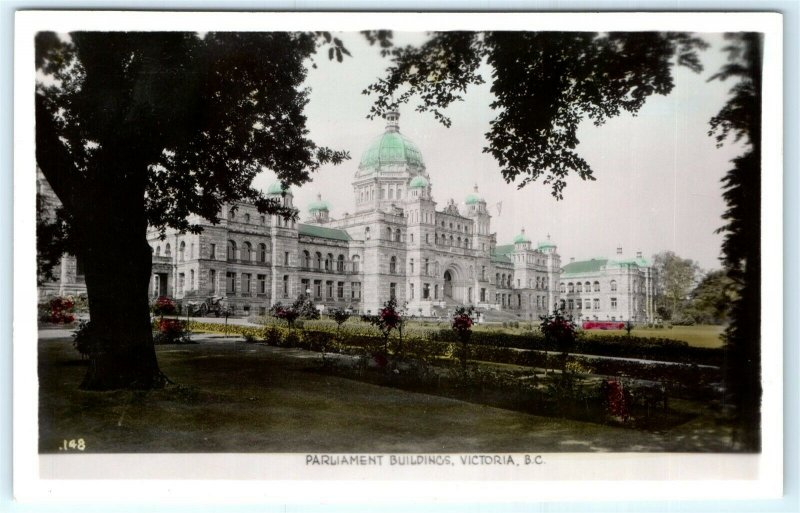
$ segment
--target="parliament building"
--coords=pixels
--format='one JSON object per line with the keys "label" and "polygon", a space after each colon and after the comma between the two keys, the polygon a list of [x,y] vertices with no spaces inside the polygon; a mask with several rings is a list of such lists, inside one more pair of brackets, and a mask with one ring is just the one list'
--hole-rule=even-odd
{"label": "parliament building", "polygon": [[[476,186],[460,203],[450,198],[441,208],[433,196],[434,175],[430,176],[418,147],[399,131],[399,113],[388,113],[385,131],[365,149],[352,179],[354,209],[337,219],[330,216],[331,205],[320,196],[306,208],[307,216],[301,223],[259,213],[253,205],[242,203],[226,206],[216,226],[199,218],[191,220],[204,227],[199,235],[168,230],[163,240],[158,230],[150,230],[148,238],[153,251],[152,296],[171,296],[177,299],[223,296],[238,315],[262,315],[273,303],[292,303],[298,296],[308,294],[321,310],[346,307],[357,313],[374,313],[392,296],[414,316],[444,316],[457,305],[474,305],[480,312],[505,311],[525,320],[534,320],[560,305],[577,320],[631,320],[635,322],[653,322],[655,279],[650,263],[641,257],[623,260],[619,248],[617,260],[595,259],[563,265],[555,243],[548,237],[535,244],[524,229],[508,244],[498,244],[487,204]],[[64,256],[60,278],[39,288],[41,295],[79,293],[85,289],[75,257]],[[267,195],[295,208],[292,191],[275,182],[267,189]]]}

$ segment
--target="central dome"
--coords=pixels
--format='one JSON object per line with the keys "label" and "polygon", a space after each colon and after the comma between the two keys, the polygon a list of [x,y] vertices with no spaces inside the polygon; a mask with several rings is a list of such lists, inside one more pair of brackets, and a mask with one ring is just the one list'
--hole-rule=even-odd
{"label": "central dome", "polygon": [[372,143],[362,155],[359,167],[359,171],[363,174],[371,173],[385,166],[406,166],[420,170],[425,168],[421,153],[414,143],[399,132],[397,121],[400,116],[395,112],[387,113],[387,122],[386,131],[376,139]]}

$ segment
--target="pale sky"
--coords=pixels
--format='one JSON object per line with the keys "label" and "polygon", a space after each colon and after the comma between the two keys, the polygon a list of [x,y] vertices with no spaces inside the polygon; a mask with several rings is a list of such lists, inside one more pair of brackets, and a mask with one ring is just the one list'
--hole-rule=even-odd
{"label": "pale sky", "polygon": [[[577,151],[593,168],[596,181],[584,182],[576,177],[569,179],[561,202],[551,197],[549,187],[535,181],[518,191],[515,184],[506,184],[494,159],[481,151],[486,144],[484,135],[495,115],[488,105],[491,101],[489,68],[485,70],[486,85],[469,89],[464,101],[446,110],[453,122],[447,129],[428,114],[417,114],[411,105],[401,106],[400,131],[419,146],[432,182],[433,194],[440,210],[451,197],[461,204],[476,182],[489,207],[499,244],[509,243],[523,226],[534,241],[544,240],[549,233],[565,264],[571,258],[614,257],[619,244],[627,257],[640,250],[647,257],[666,249],[699,262],[704,269],[718,268],[722,236],[713,232],[722,224],[721,216],[725,208],[719,183],[740,149],[731,144],[718,149],[713,138],[707,136],[708,120],[719,111],[733,82],[706,81],[725,61],[720,34],[702,34],[712,46],[700,55],[705,68],[700,74],[678,67],[674,90],[668,97],[651,96],[636,117],[624,114],[599,127],[584,122],[578,134],[580,141]],[[333,218],[355,210],[351,182],[364,149],[384,130],[385,121],[365,119],[373,98],[360,94],[389,64],[358,34],[339,35],[353,56],[342,63],[328,61],[326,54],[317,56],[318,69],[310,71],[306,84],[312,89],[307,111],[310,136],[317,144],[350,151],[351,159],[340,166],[323,166],[308,184],[294,190],[296,204],[305,219],[307,206],[320,192],[331,205]],[[397,43],[418,42],[425,37],[420,34],[395,34]],[[256,186],[265,187],[275,179],[273,174],[267,171],[256,179]],[[497,202],[503,206],[498,216]]]}

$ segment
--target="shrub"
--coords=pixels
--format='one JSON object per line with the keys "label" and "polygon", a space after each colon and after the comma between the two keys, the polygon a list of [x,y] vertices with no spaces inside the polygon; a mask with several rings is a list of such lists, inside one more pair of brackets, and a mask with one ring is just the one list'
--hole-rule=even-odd
{"label": "shrub", "polygon": [[40,311],[40,320],[47,322],[58,324],[68,324],[74,322],[75,318],[72,313],[75,303],[71,297],[62,297],[58,296],[51,299]]}
{"label": "shrub", "polygon": [[291,331],[286,334],[283,340],[282,347],[293,348],[299,347],[300,343],[300,340],[296,332]]}
{"label": "shrub", "polygon": [[170,298],[166,296],[159,296],[155,301],[151,307],[152,311],[154,315],[163,317],[165,315],[170,315],[176,313],[176,305],[174,301]]}
{"label": "shrub", "polygon": [[157,332],[154,338],[154,344],[173,344],[192,343],[185,322],[177,319],[161,319],[156,322]]}
{"label": "shrub", "polygon": [[265,329],[264,337],[267,344],[271,346],[276,346],[280,345],[281,341],[281,332],[274,326],[270,326]]}
{"label": "shrub", "polygon": [[73,339],[73,347],[80,353],[83,358],[88,358],[92,352],[91,333],[90,321],[81,320],[79,323],[77,328],[72,335]]}

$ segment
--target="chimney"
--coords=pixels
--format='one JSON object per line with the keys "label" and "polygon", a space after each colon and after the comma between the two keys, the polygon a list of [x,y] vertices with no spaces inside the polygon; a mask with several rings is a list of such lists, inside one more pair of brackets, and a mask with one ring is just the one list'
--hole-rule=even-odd
{"label": "chimney", "polygon": [[639,250],[636,254],[636,258],[641,259],[642,257],[642,252],[640,251]]}
{"label": "chimney", "polygon": [[616,251],[617,255],[622,255],[622,247],[620,246],[618,246]]}
{"label": "chimney", "polygon": [[574,257],[570,257],[570,263],[574,262],[575,260],[575,258]]}

